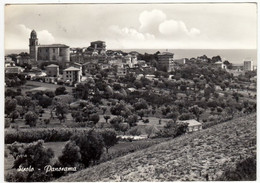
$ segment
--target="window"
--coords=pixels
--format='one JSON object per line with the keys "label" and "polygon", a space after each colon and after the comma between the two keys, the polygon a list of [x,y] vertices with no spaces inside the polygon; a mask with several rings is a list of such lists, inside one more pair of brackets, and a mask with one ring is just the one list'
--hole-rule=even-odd
{"label": "window", "polygon": [[55,53],[55,48],[53,48],[53,53]]}

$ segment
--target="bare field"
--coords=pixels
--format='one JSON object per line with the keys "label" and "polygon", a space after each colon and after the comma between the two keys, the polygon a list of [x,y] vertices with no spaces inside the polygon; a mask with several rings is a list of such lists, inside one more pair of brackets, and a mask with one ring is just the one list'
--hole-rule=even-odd
{"label": "bare field", "polygon": [[215,126],[196,133],[184,135],[180,137],[167,142],[162,143],[140,151],[129,154],[81,171],[58,179],[57,181],[79,181],[89,181],[87,182],[96,181],[206,181],[206,175],[208,175],[209,180],[213,180],[223,172],[227,167],[234,166],[238,161],[256,153],[256,114],[252,114],[247,116],[232,120],[228,122],[221,124]]}

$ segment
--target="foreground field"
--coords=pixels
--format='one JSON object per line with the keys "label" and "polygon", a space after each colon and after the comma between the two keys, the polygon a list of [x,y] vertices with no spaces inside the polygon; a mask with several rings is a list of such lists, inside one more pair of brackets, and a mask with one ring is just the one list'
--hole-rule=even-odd
{"label": "foreground field", "polygon": [[78,181],[89,181],[87,182],[96,181],[186,181],[204,181],[208,176],[209,180],[215,180],[227,167],[231,167],[235,165],[237,161],[255,155],[256,151],[256,114],[251,114],[251,115],[230,121],[199,132],[194,133],[189,135],[185,135],[167,142],[162,143],[151,147],[98,165],[64,177],[56,181]]}

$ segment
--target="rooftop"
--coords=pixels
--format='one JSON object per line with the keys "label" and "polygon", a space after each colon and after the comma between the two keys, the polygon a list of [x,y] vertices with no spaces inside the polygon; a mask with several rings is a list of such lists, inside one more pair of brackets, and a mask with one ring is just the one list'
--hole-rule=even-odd
{"label": "rooftop", "polygon": [[75,67],[70,67],[64,70],[65,71],[79,71],[81,70]]}
{"label": "rooftop", "polygon": [[40,45],[37,47],[49,47],[53,48],[62,47],[68,48],[70,47],[64,44],[51,44],[49,45]]}
{"label": "rooftop", "polygon": [[173,53],[169,52],[165,52],[158,54],[159,55],[175,55]]}
{"label": "rooftop", "polygon": [[202,125],[202,124],[194,119],[189,119],[191,120],[187,120],[181,121],[179,122],[188,123],[188,126],[197,126]]}
{"label": "rooftop", "polygon": [[60,67],[58,65],[52,64],[47,66],[48,68],[53,67]]}

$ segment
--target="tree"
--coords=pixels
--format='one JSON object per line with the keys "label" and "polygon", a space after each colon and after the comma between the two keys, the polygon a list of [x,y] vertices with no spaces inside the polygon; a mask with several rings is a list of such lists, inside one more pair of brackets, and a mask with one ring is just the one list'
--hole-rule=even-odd
{"label": "tree", "polygon": [[139,99],[139,101],[134,104],[134,107],[136,111],[143,109],[148,109],[148,105],[146,101],[143,99]]}
{"label": "tree", "polygon": [[20,165],[23,167],[30,167],[34,169],[34,171],[28,173],[27,176],[26,180],[27,182],[31,182],[32,180],[32,176],[39,173],[43,170],[45,166],[50,164],[51,160],[54,156],[54,151],[50,148],[48,148],[48,149],[43,146],[44,142],[43,140],[38,140],[38,141],[31,143],[27,144],[19,143],[15,142],[7,147],[14,159],[13,169],[14,168],[18,169]]}
{"label": "tree", "polygon": [[11,113],[16,109],[17,104],[17,100],[16,99],[6,98],[5,101],[5,114],[9,115]]}
{"label": "tree", "polygon": [[62,86],[63,87],[60,87],[56,88],[55,93],[55,95],[63,95],[67,94],[66,89],[66,88]]}
{"label": "tree", "polygon": [[75,135],[71,138],[71,141],[74,141],[76,145],[80,148],[81,159],[81,163],[83,163],[86,168],[92,164],[95,164],[97,160],[99,160],[103,152],[104,145],[102,135],[93,130],[91,130],[86,133],[83,133]]}
{"label": "tree", "polygon": [[68,107],[65,103],[61,102],[57,102],[55,105],[55,113],[59,120],[60,120],[60,124],[61,122],[65,122],[66,116],[66,115],[68,112]]}
{"label": "tree", "polygon": [[157,129],[153,126],[147,126],[145,129],[146,135],[147,133],[147,138],[151,138],[150,137],[156,130]]}
{"label": "tree", "polygon": [[109,115],[105,115],[103,116],[107,124],[108,121],[111,117]]}
{"label": "tree", "polygon": [[129,129],[130,129],[130,125],[127,123],[119,123],[118,128],[119,126],[119,130],[123,132],[125,136],[125,132]]}
{"label": "tree", "polygon": [[58,158],[60,163],[65,167],[75,167],[80,161],[81,163],[81,155],[79,146],[76,145],[75,141],[68,141],[62,151],[62,155]]}
{"label": "tree", "polygon": [[161,130],[159,135],[160,135],[164,137],[172,137],[174,138],[183,134],[186,133],[188,127],[188,123],[182,123],[184,122],[179,123],[175,123],[175,122],[171,120],[169,121],[168,121],[162,130]]}
{"label": "tree", "polygon": [[177,121],[178,117],[180,114],[176,111],[174,112],[170,112],[167,116],[167,118],[169,118],[173,120],[175,123]]}
{"label": "tree", "polygon": [[36,125],[36,121],[37,123],[38,116],[35,112],[29,111],[25,114],[24,118],[25,118],[26,125],[27,124],[31,127],[35,127]]}
{"label": "tree", "polygon": [[120,130],[119,125],[119,124],[123,122],[123,118],[124,117],[119,116],[115,117],[110,120],[110,124],[113,126],[116,131]]}
{"label": "tree", "polygon": [[195,115],[197,119],[197,121],[199,121],[200,115],[204,112],[202,111],[204,110],[196,105],[195,105],[191,107],[190,106],[189,111]]}
{"label": "tree", "polygon": [[103,131],[102,130],[101,134],[103,138],[104,145],[106,149],[107,154],[109,149],[109,148],[115,145],[118,141],[117,135],[115,131],[113,130],[107,129]]}
{"label": "tree", "polygon": [[72,110],[71,115],[75,122],[82,122],[83,120],[83,119],[82,115],[80,111],[73,111]]}
{"label": "tree", "polygon": [[13,123],[16,122],[14,120],[18,118],[20,114],[17,110],[14,110],[14,111],[10,113],[9,117],[13,120],[10,121]]}
{"label": "tree", "polygon": [[131,127],[136,126],[136,124],[138,121],[138,116],[134,114],[132,115],[130,115],[128,116],[126,122],[127,120],[127,122],[130,126]]}
{"label": "tree", "polygon": [[52,98],[49,97],[45,95],[43,95],[43,96],[39,98],[39,100],[38,104],[44,108],[48,108],[46,107],[51,106],[52,102]]}
{"label": "tree", "polygon": [[100,119],[99,115],[97,114],[91,114],[89,118],[89,120],[94,122],[94,124],[97,124]]}
{"label": "tree", "polygon": [[142,110],[137,111],[137,113],[140,117],[140,120],[142,120],[142,118],[143,118],[145,113],[144,109],[140,109]]}
{"label": "tree", "polygon": [[193,119],[195,116],[193,114],[189,113],[182,113],[184,114],[180,115],[179,120],[186,120]]}

